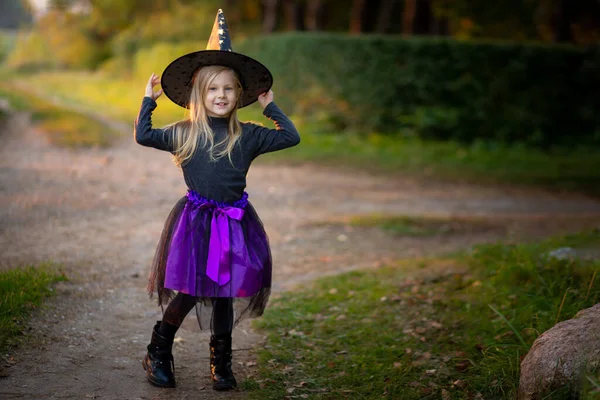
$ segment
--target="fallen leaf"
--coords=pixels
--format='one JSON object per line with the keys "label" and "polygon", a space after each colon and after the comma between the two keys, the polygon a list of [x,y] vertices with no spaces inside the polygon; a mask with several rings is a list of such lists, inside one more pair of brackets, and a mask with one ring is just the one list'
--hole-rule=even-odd
{"label": "fallen leaf", "polygon": [[469,360],[460,360],[462,361],[458,361],[455,365],[455,368],[456,370],[461,372],[465,371],[469,368],[471,364]]}
{"label": "fallen leaf", "polygon": [[287,393],[292,394],[295,390],[295,388],[293,387],[289,388],[287,388],[286,391]]}
{"label": "fallen leaf", "polygon": [[466,382],[463,380],[457,380],[453,382],[452,387],[455,387],[460,389],[464,389],[466,386]]}
{"label": "fallen leaf", "polygon": [[442,389],[441,394],[441,396],[442,400],[448,400],[450,399],[450,395],[448,391],[444,389]]}
{"label": "fallen leaf", "polygon": [[256,362],[250,361],[245,363],[246,367],[256,366],[257,364]]}
{"label": "fallen leaf", "polygon": [[425,374],[430,375],[434,375],[436,373],[436,369],[429,369],[431,370],[427,370],[426,369]]}
{"label": "fallen leaf", "polygon": [[393,365],[394,368],[400,368],[402,365],[402,363],[400,362],[394,362]]}
{"label": "fallen leaf", "polygon": [[430,321],[430,326],[437,329],[441,329],[442,328],[442,324],[436,321]]}
{"label": "fallen leaf", "polygon": [[336,294],[338,293],[338,289],[337,288],[333,288],[329,290],[329,294]]}

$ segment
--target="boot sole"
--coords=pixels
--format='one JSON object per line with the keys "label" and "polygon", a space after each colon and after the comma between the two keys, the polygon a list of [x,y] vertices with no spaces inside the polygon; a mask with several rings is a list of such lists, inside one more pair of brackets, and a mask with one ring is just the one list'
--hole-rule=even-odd
{"label": "boot sole", "polygon": [[170,383],[165,384],[165,383],[158,382],[152,379],[147,369],[147,365],[143,360],[142,363],[143,368],[146,372],[147,378],[148,380],[153,386],[163,388],[175,388],[176,384],[175,383],[169,384]]}
{"label": "boot sole", "polygon": [[227,385],[222,386],[214,385],[213,386],[213,390],[220,391],[225,391],[232,390],[236,388],[237,388],[237,386]]}

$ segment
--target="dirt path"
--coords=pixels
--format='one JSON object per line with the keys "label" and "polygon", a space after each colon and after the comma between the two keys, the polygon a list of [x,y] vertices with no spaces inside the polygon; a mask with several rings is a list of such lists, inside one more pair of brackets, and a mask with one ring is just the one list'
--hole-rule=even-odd
{"label": "dirt path", "polygon": [[[32,320],[33,344],[3,358],[9,377],[0,380],[0,397],[7,399],[229,399],[244,398],[244,392],[217,394],[209,387],[207,334],[196,332],[193,317],[188,318],[178,337],[175,350],[177,390],[159,390],[148,384],[140,364],[154,321],[160,318],[160,310],[145,292],[146,272],[165,218],[173,205],[185,192],[179,170],[173,166],[168,154],[137,146],[129,136],[112,148],[71,151],[52,147],[30,128],[27,115],[17,114],[0,129],[0,269],[49,260],[63,263],[70,281],[61,285],[49,308]],[[273,247],[275,291],[286,290],[317,277],[353,269],[373,267],[390,260],[463,249],[477,242],[507,238],[532,238],[588,226],[600,226],[600,202],[574,195],[553,195],[537,191],[422,182],[406,178],[390,178],[325,169],[314,166],[271,166],[253,165],[248,181],[248,192],[267,229]],[[376,229],[351,227],[339,222],[349,215],[373,213],[388,214],[484,216],[492,221],[489,227],[469,234],[426,238],[393,238]],[[246,365],[253,355],[249,351],[263,339],[245,324],[234,332],[234,369],[241,381],[253,370]]]}

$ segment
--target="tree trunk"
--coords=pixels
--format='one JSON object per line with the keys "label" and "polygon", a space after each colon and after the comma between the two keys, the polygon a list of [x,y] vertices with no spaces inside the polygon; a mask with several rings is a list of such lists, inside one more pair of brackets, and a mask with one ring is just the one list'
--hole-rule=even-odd
{"label": "tree trunk", "polygon": [[264,7],[263,30],[264,33],[271,33],[275,30],[277,23],[277,12],[279,0],[263,0]]}
{"label": "tree trunk", "polygon": [[283,4],[284,12],[286,23],[287,30],[296,31],[300,31],[304,30],[303,15],[303,8],[301,4],[296,0],[283,0]]}
{"label": "tree trunk", "polygon": [[571,15],[568,3],[568,0],[557,0],[554,6],[552,18],[552,22],[554,35],[553,36],[554,42],[572,42],[573,38],[573,34],[571,28]]}
{"label": "tree trunk", "polygon": [[443,17],[439,18],[434,17],[432,29],[432,33],[435,35],[444,36],[448,36],[449,34],[449,26],[447,18]]}
{"label": "tree trunk", "polygon": [[350,30],[349,28],[350,33],[361,33],[363,28],[363,22],[362,24],[365,0],[353,0],[351,11],[350,20]]}
{"label": "tree trunk", "polygon": [[416,0],[405,0],[405,5],[403,15],[403,20],[402,33],[406,35],[412,35],[413,31],[413,26],[416,14]]}
{"label": "tree trunk", "polygon": [[323,0],[308,0],[306,15],[305,25],[307,30],[312,31],[316,31],[322,29],[322,19],[321,17],[323,5]]}
{"label": "tree trunk", "polygon": [[413,34],[432,34],[433,28],[433,11],[431,5],[431,0],[417,0],[416,7],[413,29]]}
{"label": "tree trunk", "polygon": [[383,0],[380,5],[377,20],[376,26],[374,31],[378,33],[385,33],[388,31],[391,24],[392,15],[394,6],[397,0]]}

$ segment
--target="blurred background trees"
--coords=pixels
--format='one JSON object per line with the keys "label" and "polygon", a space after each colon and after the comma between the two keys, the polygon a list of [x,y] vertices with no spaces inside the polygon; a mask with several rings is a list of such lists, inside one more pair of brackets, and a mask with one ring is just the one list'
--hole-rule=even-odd
{"label": "blurred background trees", "polygon": [[[596,0],[505,0],[493,2],[486,0],[151,0],[3,0],[0,10],[0,25],[6,28],[34,27],[19,37],[18,45],[34,48],[47,47],[53,55],[52,66],[74,68],[94,68],[112,57],[131,57],[137,50],[158,42],[203,41],[213,21],[216,9],[223,8],[230,23],[235,42],[248,36],[285,31],[314,31],[413,35],[448,36],[460,39],[497,39],[526,42],[558,42],[579,45],[597,44],[600,40],[600,2]],[[18,54],[10,61],[14,66],[24,62]]]}
{"label": "blurred background trees", "polygon": [[293,112],[322,121],[336,131],[402,133],[428,138],[466,141],[485,140],[543,146],[559,143],[600,144],[600,98],[596,95],[600,82],[600,0],[171,0],[3,0],[0,14],[14,26],[15,19],[23,22],[4,64],[17,70],[64,69],[94,70],[120,78],[145,77],[151,72],[162,71],[168,62],[183,54],[204,48],[218,8],[225,10],[234,44],[232,48],[263,60],[286,86],[279,98]]}

